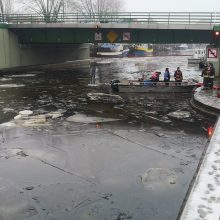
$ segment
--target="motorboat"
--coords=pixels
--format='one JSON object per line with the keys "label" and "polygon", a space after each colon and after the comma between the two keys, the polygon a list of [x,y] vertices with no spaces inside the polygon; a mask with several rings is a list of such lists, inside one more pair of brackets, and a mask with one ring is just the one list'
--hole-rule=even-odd
{"label": "motorboat", "polygon": [[194,52],[194,55],[192,57],[188,58],[188,64],[199,64],[204,62],[206,57],[206,50],[204,47],[203,49],[199,48],[200,49],[196,49]]}
{"label": "motorboat", "polygon": [[190,81],[183,81],[180,83],[178,83],[174,81],[166,82],[162,81],[156,82],[152,82],[148,80],[142,82],[136,81],[121,82],[118,80],[113,80],[111,83],[111,87],[113,91],[117,92],[128,93],[186,93],[193,92],[193,90],[199,86],[194,81],[188,80]]}
{"label": "motorboat", "polygon": [[121,44],[115,43],[106,43],[99,45],[97,48],[96,57],[111,57],[115,58],[120,57],[126,57],[129,51],[129,49],[123,48],[125,47]]}
{"label": "motorboat", "polygon": [[129,51],[127,55],[129,57],[141,57],[152,56],[153,54],[153,45],[151,44],[135,44],[130,46]]}

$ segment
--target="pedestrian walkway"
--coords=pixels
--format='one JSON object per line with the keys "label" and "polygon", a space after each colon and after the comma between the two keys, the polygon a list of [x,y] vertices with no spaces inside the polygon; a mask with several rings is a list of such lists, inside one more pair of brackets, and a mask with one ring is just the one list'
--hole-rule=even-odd
{"label": "pedestrian walkway", "polygon": [[201,89],[204,87],[199,87],[201,88],[198,88],[196,93],[194,95],[194,99],[202,104],[206,105],[204,106],[215,108],[216,110],[220,110],[220,98],[217,97],[217,94],[220,93],[220,90],[216,90],[212,89],[205,90]]}
{"label": "pedestrian walkway", "polygon": [[193,98],[191,101],[191,103],[192,107],[193,107],[199,111],[212,115],[216,117],[220,116],[220,98],[217,97],[218,93],[220,93],[220,90],[208,89],[210,90],[203,90],[203,87],[198,87],[200,88],[197,88]]}
{"label": "pedestrian walkway", "polygon": [[[218,116],[218,120],[216,124],[215,129],[208,146],[196,177],[180,217],[180,220],[198,220],[202,219],[207,220],[220,220],[220,120]],[[194,100],[198,103],[204,108],[205,105],[208,110],[215,110],[216,115],[220,114],[220,98],[217,98],[217,95],[220,91],[218,90],[203,90],[200,87],[194,95]]]}

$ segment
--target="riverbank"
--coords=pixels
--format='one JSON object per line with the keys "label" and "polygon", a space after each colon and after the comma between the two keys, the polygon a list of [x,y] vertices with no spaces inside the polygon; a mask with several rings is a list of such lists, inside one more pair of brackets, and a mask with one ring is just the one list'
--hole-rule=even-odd
{"label": "riverbank", "polygon": [[220,211],[219,207],[220,199],[220,148],[219,150],[220,142],[220,100],[217,96],[220,92],[219,90],[203,90],[203,88],[199,88],[195,94],[193,103],[196,103],[196,107],[205,113],[217,118],[217,122],[214,129],[214,132],[211,137],[210,142],[207,147],[202,158],[200,165],[192,185],[189,191],[181,214],[178,219],[182,220],[203,219],[211,220],[220,218]]}

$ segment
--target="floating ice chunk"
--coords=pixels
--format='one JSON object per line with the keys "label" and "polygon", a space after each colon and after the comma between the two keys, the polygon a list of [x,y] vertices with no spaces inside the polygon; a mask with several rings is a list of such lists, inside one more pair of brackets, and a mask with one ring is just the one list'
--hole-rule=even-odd
{"label": "floating ice chunk", "polygon": [[171,118],[181,119],[184,120],[184,119],[188,119],[192,118],[192,116],[190,112],[186,111],[183,111],[179,110],[177,111],[168,113],[167,116]]}
{"label": "floating ice chunk", "polygon": [[5,113],[12,112],[16,111],[14,109],[10,108],[4,108],[1,110]]}
{"label": "floating ice chunk", "polygon": [[16,124],[12,121],[8,121],[10,122],[7,122],[0,124],[1,127],[16,127]]}
{"label": "floating ice chunk", "polygon": [[13,79],[10,78],[1,78],[0,81],[4,82],[5,81],[9,81]]}
{"label": "floating ice chunk", "polygon": [[29,110],[22,110],[24,111],[20,111],[19,114],[24,115],[29,115],[33,114],[33,111]]}
{"label": "floating ice chunk", "polygon": [[87,95],[90,100],[92,101],[96,101],[108,103],[116,103],[120,102],[118,103],[124,102],[124,100],[121,96],[112,94],[100,93],[88,93]]}
{"label": "floating ice chunk", "polygon": [[0,205],[0,219],[10,220],[14,219],[25,219],[38,214],[37,210],[34,208],[28,200],[21,196],[19,192],[14,185],[7,181],[1,178],[0,179],[0,198],[1,196]]}
{"label": "floating ice chunk", "polygon": [[44,115],[35,115],[37,116],[32,116],[25,120],[24,121],[22,125],[25,127],[31,127],[40,126],[49,125],[49,123],[46,123],[46,116]]}
{"label": "floating ice chunk", "polygon": [[108,122],[120,120],[120,119],[111,118],[107,118],[99,117],[88,116],[84,114],[77,114],[72,116],[71,116],[66,119],[66,120],[70,122],[85,123],[93,123]]}
{"label": "floating ice chunk", "polygon": [[141,176],[141,180],[145,188],[154,189],[156,188],[158,191],[158,189],[162,189],[162,186],[166,187],[164,189],[169,185],[172,185],[176,183],[176,179],[177,179],[176,175],[171,171],[169,169],[157,168],[150,168],[146,173]]}
{"label": "floating ice chunk", "polygon": [[60,111],[51,112],[46,115],[46,117],[48,117],[54,119],[58,118],[63,116],[63,114],[65,111],[64,110],[60,110]]}
{"label": "floating ice chunk", "polygon": [[27,110],[22,110],[24,111],[20,111],[19,113],[20,114],[16,116],[15,115],[14,120],[20,120],[24,119],[33,114],[33,111]]}
{"label": "floating ice chunk", "polygon": [[19,87],[23,87],[26,85],[20,84],[2,84],[1,86],[0,84],[0,88],[13,88],[16,87],[14,88]]}
{"label": "floating ice chunk", "polygon": [[22,77],[33,77],[37,75],[35,74],[21,74],[17,75],[11,75],[9,76],[13,78]]}

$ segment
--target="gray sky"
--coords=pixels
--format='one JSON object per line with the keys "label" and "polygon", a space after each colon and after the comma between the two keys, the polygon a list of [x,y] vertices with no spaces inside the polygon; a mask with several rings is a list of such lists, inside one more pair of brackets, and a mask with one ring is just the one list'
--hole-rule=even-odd
{"label": "gray sky", "polygon": [[149,12],[147,11],[156,12],[216,12],[220,12],[220,1],[218,0],[148,0],[150,1],[144,0],[124,0],[125,10],[123,11],[134,11],[145,12],[143,11]]}

